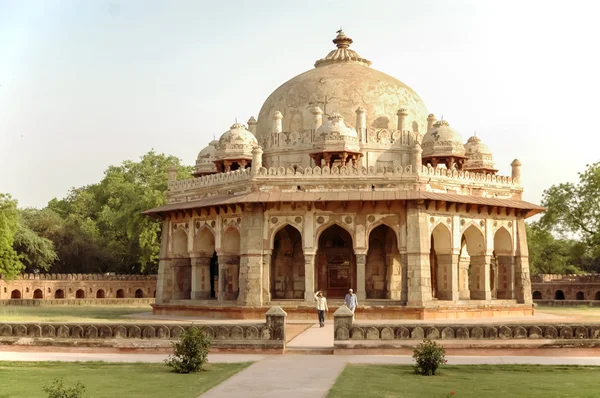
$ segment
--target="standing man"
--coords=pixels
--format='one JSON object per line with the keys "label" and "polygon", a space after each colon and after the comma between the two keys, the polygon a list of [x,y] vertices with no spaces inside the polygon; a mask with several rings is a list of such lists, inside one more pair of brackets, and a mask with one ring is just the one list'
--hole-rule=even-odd
{"label": "standing man", "polygon": [[315,295],[315,297],[317,302],[317,306],[318,316],[320,327],[324,327],[325,317],[325,312],[328,312],[327,301],[325,297],[323,295],[321,291],[318,291]]}
{"label": "standing man", "polygon": [[[353,314],[354,314],[355,310],[358,305],[357,298],[356,294],[353,293],[353,289],[349,289],[349,291],[345,298],[344,304],[351,310]],[[353,321],[354,319],[354,315],[353,316]]]}

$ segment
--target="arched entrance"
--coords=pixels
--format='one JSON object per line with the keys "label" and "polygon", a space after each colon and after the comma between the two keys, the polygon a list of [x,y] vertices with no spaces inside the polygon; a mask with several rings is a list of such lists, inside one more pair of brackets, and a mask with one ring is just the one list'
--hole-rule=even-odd
{"label": "arched entrance", "polygon": [[555,300],[565,300],[565,296],[563,291],[561,290],[557,290],[555,293]]}
{"label": "arched entrance", "polygon": [[492,297],[500,299],[514,299],[514,261],[512,239],[507,229],[502,227],[494,234],[494,261],[490,276],[492,284]]}
{"label": "arched entrance", "polygon": [[12,290],[11,295],[11,299],[21,299],[22,295],[20,290],[14,289],[16,290]]}
{"label": "arched entrance", "polygon": [[125,294],[123,289],[118,289],[116,292],[116,298],[125,298]]}
{"label": "arched entrance", "polygon": [[452,300],[452,246],[450,229],[442,224],[438,224],[432,232],[431,237],[430,262],[432,293],[432,297],[442,300]]}
{"label": "arched entrance", "polygon": [[369,243],[365,267],[366,299],[389,299],[391,295],[391,290],[401,290],[401,286],[393,286],[393,276],[394,264],[399,265],[400,261],[396,234],[388,225],[380,225],[372,230],[369,235]]}
{"label": "arched entrance", "polygon": [[210,228],[204,225],[197,234],[195,239],[194,246],[195,257],[192,264],[192,298],[195,299],[217,298],[218,274],[218,260],[215,248],[215,236]]}
{"label": "arched entrance", "polygon": [[344,229],[337,225],[332,225],[321,233],[318,244],[317,261],[317,290],[322,290],[328,298],[343,298],[350,288],[357,289],[356,263],[353,248],[353,243],[351,235]]}
{"label": "arched entrance", "polygon": [[102,299],[105,298],[105,291],[102,289],[98,289],[96,292],[96,298]]}
{"label": "arched entrance", "polygon": [[595,300],[600,300],[600,291],[596,292],[595,296]]}
{"label": "arched entrance", "polygon": [[585,298],[585,296],[583,292],[580,291],[576,293],[576,300],[584,300]]}
{"label": "arched entrance", "polygon": [[278,231],[274,238],[273,247],[273,254],[271,260],[270,281],[271,279],[271,297],[274,299],[304,299],[305,281],[304,257],[301,233],[297,229],[289,225],[287,225]]}
{"label": "arched entrance", "polygon": [[82,289],[78,289],[76,292],[76,298],[79,299],[84,299],[85,297],[85,291]]}
{"label": "arched entrance", "polygon": [[535,300],[541,300],[542,298],[542,293],[539,291],[534,291],[532,296],[533,296],[534,301]]}
{"label": "arched entrance", "polygon": [[219,259],[220,272],[224,272],[222,276],[220,274],[219,289],[220,291],[222,287],[222,294],[219,290],[219,296],[224,300],[236,300],[239,294],[239,276],[240,254],[240,235],[238,230],[234,227],[230,227],[224,232],[222,240],[222,252]]}
{"label": "arched entrance", "polygon": [[142,289],[137,289],[135,292],[135,298],[144,298],[144,294]]}
{"label": "arched entrance", "polygon": [[64,299],[65,297],[65,295],[64,290],[60,289],[57,289],[54,294],[54,298],[57,299]]}
{"label": "arched entrance", "polygon": [[35,289],[33,293],[33,298],[36,299],[43,299],[43,291],[40,289]]}
{"label": "arched entrance", "polygon": [[463,234],[465,241],[466,248],[469,258],[469,281],[470,299],[483,300],[491,299],[490,278],[486,278],[486,267],[489,267],[489,260],[485,255],[485,240],[482,232],[476,226],[472,225],[467,228]]}
{"label": "arched entrance", "polygon": [[172,235],[172,266],[174,278],[173,285],[173,299],[191,299],[191,263],[188,250],[188,235],[184,228],[179,227]]}

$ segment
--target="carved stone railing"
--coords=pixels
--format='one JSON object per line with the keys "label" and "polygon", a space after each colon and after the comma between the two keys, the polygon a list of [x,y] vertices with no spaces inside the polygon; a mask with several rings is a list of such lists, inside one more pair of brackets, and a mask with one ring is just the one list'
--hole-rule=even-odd
{"label": "carved stone railing", "polygon": [[406,166],[386,167],[373,167],[375,166],[357,168],[344,166],[322,167],[317,166],[304,168],[280,167],[260,168],[254,176],[250,168],[237,170],[232,172],[215,174],[203,177],[169,182],[169,193],[183,192],[201,188],[215,187],[229,185],[233,183],[252,180],[257,182],[268,181],[279,178],[292,178],[301,180],[319,178],[337,178],[352,179],[360,177],[377,177],[389,179],[390,183],[395,179],[410,177],[424,177],[441,182],[469,184],[469,183],[494,185],[499,188],[509,188],[520,187],[519,181],[510,177],[468,172],[423,166],[421,170],[414,172],[411,165]]}
{"label": "carved stone railing", "polygon": [[52,323],[46,322],[42,323],[0,322],[0,342],[15,341],[21,338],[43,338],[37,344],[43,344],[44,340],[65,339],[85,340],[140,339],[155,339],[166,340],[177,339],[184,330],[194,326],[199,328],[209,335],[212,342],[212,346],[221,347],[240,348],[249,347],[253,348],[284,349],[286,340],[285,325],[286,314],[280,307],[273,307],[265,314],[266,321],[262,322],[231,324],[220,324],[216,323],[196,325],[190,324],[183,324],[155,323],[151,324],[135,323],[72,323],[58,322]]}
{"label": "carved stone railing", "polygon": [[600,324],[577,323],[503,324],[484,323],[480,324],[380,324],[354,323],[353,315],[346,307],[340,307],[334,314],[334,341],[363,340],[421,340],[425,339],[438,340],[465,340],[496,339],[503,340],[526,339],[539,339],[562,340],[585,339],[600,340]]}
{"label": "carved stone railing", "polygon": [[567,275],[553,274],[539,274],[531,276],[532,283],[553,283],[551,282],[564,283],[573,282],[577,283],[596,282],[600,282],[600,274],[589,274],[581,275],[571,274]]}
{"label": "carved stone railing", "polygon": [[139,275],[117,274],[66,274],[44,273],[26,273],[24,274],[20,274],[13,282],[21,280],[87,280],[85,281],[94,280],[119,280],[123,281],[146,280],[156,280],[158,275]]}

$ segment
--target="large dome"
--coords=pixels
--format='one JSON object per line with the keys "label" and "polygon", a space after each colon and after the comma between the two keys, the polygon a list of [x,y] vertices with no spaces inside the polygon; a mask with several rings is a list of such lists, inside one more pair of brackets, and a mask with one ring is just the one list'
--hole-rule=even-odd
{"label": "large dome", "polygon": [[342,115],[349,126],[356,126],[356,108],[361,107],[366,108],[367,127],[378,129],[396,129],[398,121],[397,113],[399,109],[404,108],[408,111],[404,130],[417,131],[425,135],[428,112],[420,97],[409,87],[400,81],[386,74],[369,67],[372,62],[360,57],[355,51],[347,49],[353,41],[340,30],[334,42],[337,47],[324,58],[316,62],[316,67],[289,80],[274,91],[267,99],[260,110],[256,135],[260,142],[273,131],[272,115],[278,110],[283,114],[282,127],[283,132],[293,132],[304,133],[311,129],[313,118],[311,111],[316,105],[322,109],[324,120],[336,112]]}

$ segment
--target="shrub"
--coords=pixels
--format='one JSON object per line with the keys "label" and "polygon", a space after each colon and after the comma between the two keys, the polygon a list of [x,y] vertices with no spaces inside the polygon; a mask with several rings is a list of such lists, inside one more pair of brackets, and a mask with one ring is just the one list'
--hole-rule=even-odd
{"label": "shrub", "polygon": [[54,379],[53,383],[49,386],[44,387],[43,390],[48,394],[47,397],[50,398],[82,398],[85,388],[80,382],[77,382],[75,386],[70,388],[65,387],[63,383],[63,378],[59,379]]}
{"label": "shrub", "polygon": [[170,356],[165,361],[168,366],[173,368],[176,373],[189,373],[201,371],[203,365],[207,362],[207,358],[210,345],[210,339],[205,332],[193,326],[183,331],[177,342],[173,342],[174,354]]}
{"label": "shrub", "polygon": [[413,358],[417,364],[414,365],[415,373],[428,376],[431,375],[435,375],[438,368],[447,362],[445,359],[445,349],[440,345],[430,340],[426,339],[413,349]]}

